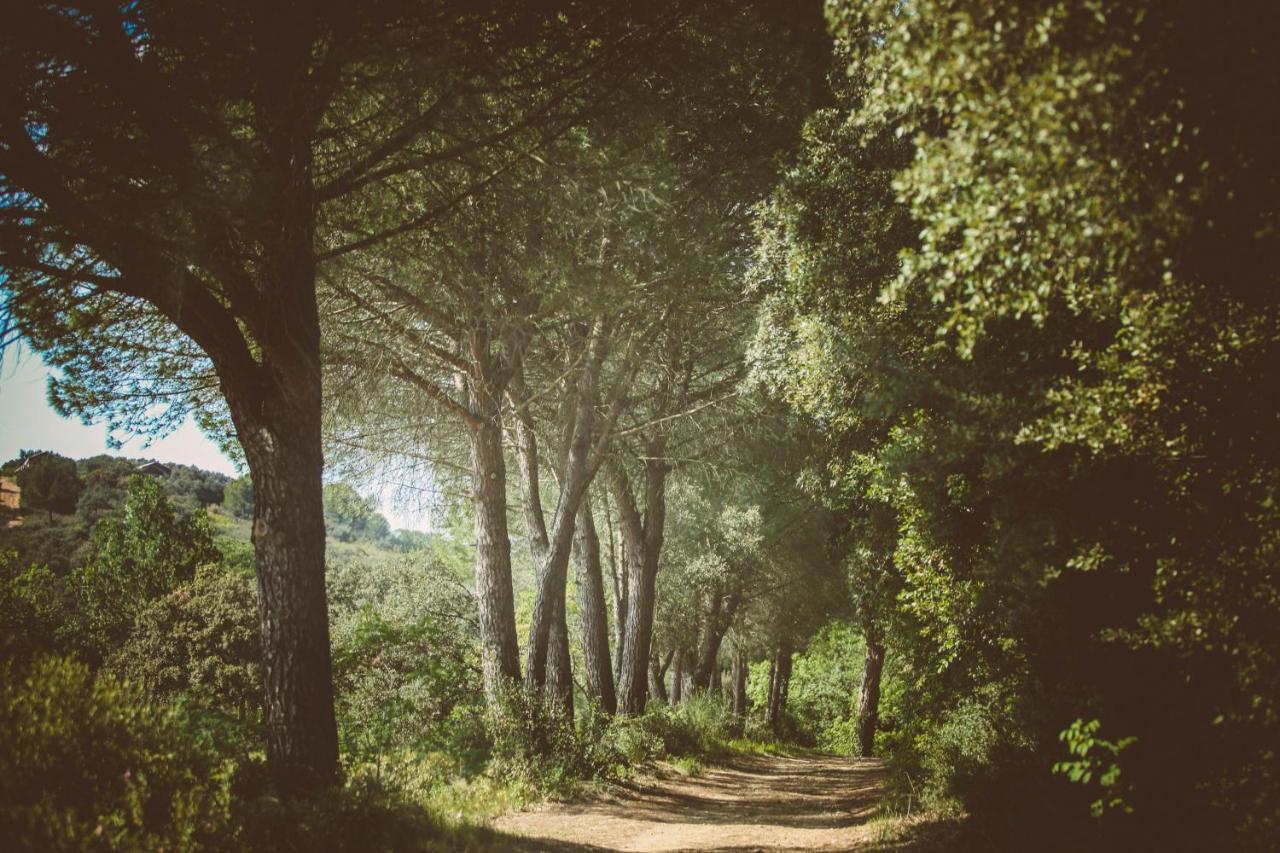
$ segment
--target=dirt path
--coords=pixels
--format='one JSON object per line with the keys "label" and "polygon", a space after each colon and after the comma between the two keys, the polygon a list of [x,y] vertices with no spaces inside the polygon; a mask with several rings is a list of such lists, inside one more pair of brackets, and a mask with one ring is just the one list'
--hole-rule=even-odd
{"label": "dirt path", "polygon": [[884,771],[879,761],[823,757],[751,757],[739,757],[692,777],[669,772],[630,782],[600,797],[577,803],[543,805],[498,819],[495,829],[522,838],[512,849],[556,851],[728,851],[852,850],[872,843],[867,823],[877,806]]}

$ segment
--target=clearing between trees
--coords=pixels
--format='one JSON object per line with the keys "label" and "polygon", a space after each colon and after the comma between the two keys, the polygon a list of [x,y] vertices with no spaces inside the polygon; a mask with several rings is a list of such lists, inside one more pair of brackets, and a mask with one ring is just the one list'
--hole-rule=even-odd
{"label": "clearing between trees", "polygon": [[684,851],[895,850],[920,849],[920,830],[934,836],[944,828],[935,823],[874,821],[886,773],[881,760],[812,756],[737,756],[691,777],[668,769],[618,786],[600,795],[570,803],[544,804],[498,819],[494,827],[513,836],[510,849],[561,851]]}

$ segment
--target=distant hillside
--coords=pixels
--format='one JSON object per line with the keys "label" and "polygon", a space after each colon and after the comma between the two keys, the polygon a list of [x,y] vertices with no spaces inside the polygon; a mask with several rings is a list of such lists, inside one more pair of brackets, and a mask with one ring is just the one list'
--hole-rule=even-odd
{"label": "distant hillside", "polygon": [[135,476],[147,476],[144,467],[163,484],[174,504],[187,512],[222,503],[228,476],[184,464],[162,463],[152,459],[107,456],[103,454],[74,461],[48,451],[27,451],[0,466],[0,474],[20,489],[21,510],[15,526],[0,527],[0,549],[17,551],[21,563],[42,563],[61,573],[74,565],[88,541],[95,522],[122,510],[129,480]]}
{"label": "distant hillside", "polygon": [[[26,451],[0,466],[6,484],[5,501],[12,499],[15,485],[20,492],[21,509],[15,514],[9,509],[0,525],[0,550],[16,550],[20,564],[45,564],[58,573],[65,573],[82,560],[95,523],[123,511],[129,481],[136,476],[155,476],[177,508],[187,513],[210,508],[215,535],[224,541],[223,549],[236,552],[236,562],[252,562],[248,547],[254,493],[248,477],[234,479],[193,466],[147,459],[101,455],[75,460],[47,451]],[[425,535],[409,531],[392,532],[373,499],[363,497],[346,483],[330,483],[325,488],[325,512],[331,558],[342,559],[423,547]]]}

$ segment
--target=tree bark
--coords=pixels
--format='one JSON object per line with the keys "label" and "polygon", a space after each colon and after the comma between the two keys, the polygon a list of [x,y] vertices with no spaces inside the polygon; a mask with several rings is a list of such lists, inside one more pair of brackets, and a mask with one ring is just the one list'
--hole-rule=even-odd
{"label": "tree bark", "polygon": [[302,794],[338,781],[338,756],[325,581],[325,535],[322,495],[323,458],[320,431],[319,359],[317,347],[314,371],[281,369],[267,363],[262,367],[268,382],[281,383],[260,400],[261,406],[244,405],[244,398],[223,380],[256,492],[252,536],[255,553],[263,658],[268,766],[274,783],[286,795]]}
{"label": "tree bark", "polygon": [[569,644],[565,605],[565,593],[563,585],[552,615],[546,665],[547,677],[547,686],[552,700],[566,719],[572,721],[574,715],[572,665]]}
{"label": "tree bark", "polygon": [[872,757],[874,753],[874,742],[878,724],[878,709],[881,678],[886,651],[883,644],[868,637],[864,659],[864,666],[859,693],[858,716],[858,729],[860,753],[862,757]]}
{"label": "tree bark", "polygon": [[740,735],[744,729],[746,716],[748,708],[747,686],[749,667],[745,652],[738,648],[735,641],[732,668],[732,711],[734,718],[734,728],[736,733]]}
{"label": "tree bark", "polygon": [[579,604],[585,677],[587,692],[610,715],[616,713],[617,703],[610,657],[608,629],[600,554],[600,544],[589,497],[584,499],[579,511],[575,542]]}
{"label": "tree bark", "polygon": [[620,525],[626,546],[627,570],[629,582],[628,600],[622,659],[619,671],[618,692],[619,710],[626,714],[643,713],[647,697],[647,669],[652,638],[657,572],[665,525],[665,490],[667,467],[662,458],[664,444],[660,439],[649,443],[644,464],[645,478],[645,511],[641,517],[625,470],[615,462],[610,471],[615,499],[619,507]]}
{"label": "tree bark", "polygon": [[468,383],[470,408],[478,417],[468,430],[472,477],[473,524],[476,546],[476,583],[480,628],[482,676],[487,703],[494,709],[506,684],[521,680],[512,586],[510,544],[507,522],[506,476],[499,402],[493,388],[484,387],[488,366],[476,365],[480,377],[471,377]]}
{"label": "tree bark", "polygon": [[[275,785],[286,795],[306,794],[338,781],[338,752],[325,581],[325,537],[322,478],[320,325],[315,289],[316,273],[315,245],[316,211],[311,140],[316,118],[295,95],[302,89],[308,39],[289,33],[259,70],[262,85],[256,105],[264,152],[261,254],[255,284],[256,310],[244,318],[260,348],[256,360],[230,345],[232,330],[201,329],[193,336],[210,353],[255,485],[253,535],[262,639],[268,767]],[[185,331],[200,323],[216,323],[196,305],[178,305],[174,321]],[[282,20],[265,14],[256,35],[273,39]]]}
{"label": "tree bark", "polygon": [[709,594],[709,606],[703,618],[703,625],[700,635],[698,655],[695,667],[691,675],[693,685],[698,689],[710,693],[713,688],[718,687],[719,673],[718,666],[719,652],[724,636],[731,624],[741,601],[741,596],[735,592],[725,602],[718,585]]}
{"label": "tree bark", "polygon": [[784,640],[778,645],[771,671],[771,679],[767,719],[770,729],[776,737],[783,734],[783,723],[792,665],[792,648],[790,640]]}
{"label": "tree bark", "polygon": [[592,328],[587,342],[585,363],[564,402],[561,426],[564,444],[560,459],[562,469],[559,498],[549,531],[541,506],[539,490],[539,465],[537,447],[523,374],[517,370],[513,389],[526,520],[538,570],[538,580],[529,632],[526,678],[531,685],[542,685],[548,680],[548,649],[551,642],[556,608],[563,609],[568,564],[575,535],[576,520],[592,476],[593,440],[595,432],[595,408],[599,398],[598,379],[606,353],[604,323],[598,320]]}
{"label": "tree bark", "polygon": [[674,652],[668,652],[665,658],[660,661],[656,654],[652,656],[649,671],[649,692],[655,699],[664,703],[669,702],[669,694],[665,685],[666,674],[674,658]]}
{"label": "tree bark", "polygon": [[684,655],[682,651],[677,649],[674,656],[672,685],[670,693],[670,706],[675,707],[682,703],[684,695]]}

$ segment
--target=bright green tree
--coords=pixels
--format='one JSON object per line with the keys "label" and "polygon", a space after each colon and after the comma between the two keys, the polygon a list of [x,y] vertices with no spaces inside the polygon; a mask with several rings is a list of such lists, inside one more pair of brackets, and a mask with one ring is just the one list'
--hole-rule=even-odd
{"label": "bright green tree", "polygon": [[75,573],[91,647],[100,654],[121,643],[127,635],[136,615],[155,598],[194,578],[197,566],[216,561],[219,553],[214,546],[207,517],[202,511],[187,515],[177,512],[160,483],[151,478],[138,477],[131,481],[123,513],[100,521],[94,529],[89,560]]}

